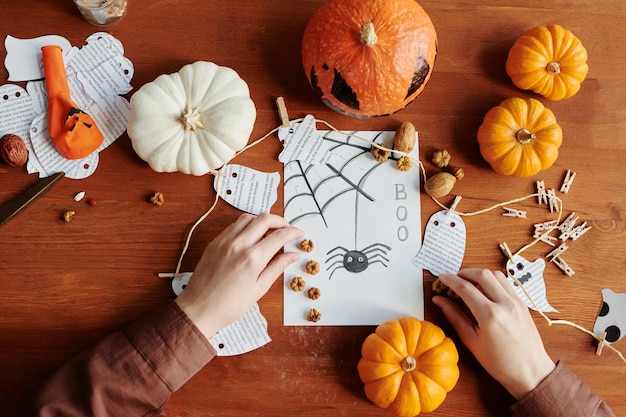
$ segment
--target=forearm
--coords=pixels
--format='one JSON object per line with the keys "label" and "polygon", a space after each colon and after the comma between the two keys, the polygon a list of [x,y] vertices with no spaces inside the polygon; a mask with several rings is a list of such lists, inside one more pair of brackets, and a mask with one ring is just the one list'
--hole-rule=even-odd
{"label": "forearm", "polygon": [[206,339],[174,302],[168,302],[131,323],[122,331],[110,335],[91,349],[82,353],[60,368],[45,384],[35,401],[30,416],[44,417],[61,415],[70,417],[89,416],[100,417],[148,415],[161,409],[173,393],[215,356],[215,352]]}
{"label": "forearm", "polygon": [[542,417],[546,416],[555,417],[616,417],[604,401],[599,397],[581,380],[568,368],[563,363],[557,363],[557,367],[533,390],[508,409],[514,417]]}

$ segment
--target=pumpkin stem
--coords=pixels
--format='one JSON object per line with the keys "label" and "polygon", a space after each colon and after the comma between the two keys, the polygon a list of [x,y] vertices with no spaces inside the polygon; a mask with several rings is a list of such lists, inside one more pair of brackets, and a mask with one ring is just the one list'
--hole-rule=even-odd
{"label": "pumpkin stem", "polygon": [[525,128],[524,128],[517,131],[516,136],[517,141],[521,144],[527,144],[531,142],[532,140],[536,138],[536,135]]}
{"label": "pumpkin stem", "polygon": [[180,119],[184,128],[185,132],[190,131],[188,130],[195,131],[198,129],[204,129],[205,127],[202,122],[201,118],[201,114],[197,108],[191,108],[187,105]]}
{"label": "pumpkin stem", "polygon": [[546,68],[547,72],[553,75],[558,75],[560,72],[560,65],[559,63],[555,61],[550,61],[546,66]]}
{"label": "pumpkin stem", "polygon": [[417,362],[415,358],[411,356],[408,356],[402,361],[401,365],[402,369],[406,372],[410,372],[416,369],[417,367]]}
{"label": "pumpkin stem", "polygon": [[368,46],[371,46],[377,43],[378,38],[375,32],[373,22],[369,21],[361,26],[360,39],[361,44]]}

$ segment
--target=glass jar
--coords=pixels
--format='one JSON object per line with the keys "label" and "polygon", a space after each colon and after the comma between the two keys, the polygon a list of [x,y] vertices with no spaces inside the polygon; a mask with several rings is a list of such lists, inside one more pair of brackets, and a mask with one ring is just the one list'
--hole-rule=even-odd
{"label": "glass jar", "polygon": [[86,21],[96,26],[109,26],[118,23],[123,18],[126,13],[127,7],[127,0],[73,0]]}

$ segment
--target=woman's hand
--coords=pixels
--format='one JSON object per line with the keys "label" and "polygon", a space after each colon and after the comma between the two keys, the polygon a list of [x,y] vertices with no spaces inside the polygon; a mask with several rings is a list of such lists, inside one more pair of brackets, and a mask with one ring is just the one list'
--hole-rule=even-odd
{"label": "woman's hand", "polygon": [[238,319],[257,301],[267,292],[277,277],[281,275],[287,266],[300,258],[297,253],[278,253],[286,243],[303,236],[303,231],[289,226],[288,222],[280,216],[265,213],[258,216],[246,214],[241,215],[236,222],[229,226],[207,246],[198,264],[188,285],[176,302],[208,339],[221,329]]}
{"label": "woman's hand", "polygon": [[462,298],[474,317],[468,317],[456,303],[449,299],[441,296],[435,296],[432,301],[442,309],[443,313],[458,333],[462,341],[487,371],[518,400],[532,390],[554,369],[555,365],[546,352],[540,336],[527,307],[510,286],[502,272],[476,269],[467,269],[455,274],[441,274],[438,279]]}

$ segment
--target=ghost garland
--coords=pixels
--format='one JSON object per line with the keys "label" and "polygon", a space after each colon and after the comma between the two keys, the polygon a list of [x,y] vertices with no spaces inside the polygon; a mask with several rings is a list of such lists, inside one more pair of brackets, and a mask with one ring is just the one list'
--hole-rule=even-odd
{"label": "ghost garland", "polygon": [[[613,351],[626,363],[626,359],[620,351],[605,342],[603,338],[575,323],[567,320],[555,320],[550,318],[541,310],[547,307],[538,303],[522,282],[511,272],[524,261],[520,254],[537,243],[548,238],[550,233],[557,228],[561,221],[563,210],[562,200],[552,193],[549,197],[550,210],[557,212],[557,219],[544,228],[544,232],[536,235],[532,241],[512,254],[504,242],[500,247],[507,257],[506,272],[509,279],[519,296],[523,299],[546,320],[549,326],[556,325],[567,325],[575,328],[591,336],[604,346]],[[186,238],[174,273],[159,274],[160,277],[178,277],[182,275],[180,271],[183,259],[189,247],[193,232],[214,210],[220,198],[220,192],[225,174],[231,161],[242,153],[259,144],[272,135],[278,133],[281,128],[288,128],[292,125],[303,122],[305,118],[289,120],[287,116],[283,104],[281,115],[282,125],[271,130],[239,151],[227,162],[220,168],[210,173],[216,177],[214,185],[216,193],[214,201],[207,211],[191,226]],[[457,197],[451,206],[447,207],[431,195],[434,202],[442,208],[445,215],[458,221],[455,225],[464,227],[461,217],[480,215],[499,208],[510,210],[506,206],[521,202],[532,198],[545,199],[547,194],[541,191],[494,205],[478,211],[469,213],[457,212],[456,208],[462,197]],[[412,156],[407,152],[396,149],[391,149],[354,134],[341,131],[324,120],[315,119],[315,121],[338,133],[355,138],[369,144],[373,150],[378,150],[382,154],[392,154],[403,164],[398,164],[399,169],[410,165],[411,160],[418,166],[425,184],[428,179],[422,162]],[[418,266],[421,261],[419,252],[413,262]],[[557,311],[548,306],[547,311]],[[434,213],[433,217],[441,214],[443,212]],[[277,101],[281,110],[281,103]]]}

